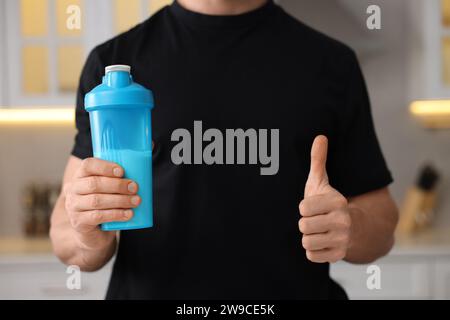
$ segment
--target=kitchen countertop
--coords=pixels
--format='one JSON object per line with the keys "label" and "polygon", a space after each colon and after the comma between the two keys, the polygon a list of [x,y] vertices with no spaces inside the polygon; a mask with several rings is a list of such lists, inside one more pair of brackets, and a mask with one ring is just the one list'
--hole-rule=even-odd
{"label": "kitchen countertop", "polygon": [[[434,228],[432,229],[426,230],[414,236],[415,237],[396,236],[396,243],[390,255],[450,255],[450,228]],[[36,238],[12,237],[0,237],[0,256],[11,255],[41,255],[43,254],[52,255],[52,246],[49,238],[44,237]]]}
{"label": "kitchen countertop", "polygon": [[425,230],[413,236],[408,236],[396,235],[396,243],[390,255],[401,255],[405,254],[410,255],[450,255],[450,228],[447,227],[443,228],[436,227]]}

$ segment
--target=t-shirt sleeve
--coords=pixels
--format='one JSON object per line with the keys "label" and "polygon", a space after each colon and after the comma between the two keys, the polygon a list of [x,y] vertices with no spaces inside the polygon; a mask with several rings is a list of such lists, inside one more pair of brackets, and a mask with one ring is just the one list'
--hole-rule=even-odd
{"label": "t-shirt sleeve", "polygon": [[77,132],[75,138],[75,142],[71,153],[72,155],[81,159],[92,157],[93,153],[92,148],[91,133],[89,115],[85,110],[84,105],[84,96],[102,81],[101,80],[103,67],[95,48],[89,55],[83,68],[80,78],[76,100],[76,126]]}
{"label": "t-shirt sleeve", "polygon": [[352,52],[346,64],[347,81],[345,85],[343,102],[340,106],[338,131],[339,133],[335,142],[335,155],[331,165],[333,169],[330,178],[330,183],[345,196],[350,197],[359,195],[388,186],[393,180],[381,150],[376,134],[372,117],[370,103],[365,81],[359,64],[355,54]]}

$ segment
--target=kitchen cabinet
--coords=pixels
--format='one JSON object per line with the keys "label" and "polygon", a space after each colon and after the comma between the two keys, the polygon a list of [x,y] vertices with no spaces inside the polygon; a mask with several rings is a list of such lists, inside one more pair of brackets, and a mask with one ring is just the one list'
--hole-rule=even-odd
{"label": "kitchen cabinet", "polygon": [[450,299],[450,258],[442,259],[442,260],[435,264],[434,276],[435,290],[434,288],[435,294],[435,299]]}
{"label": "kitchen cabinet", "polygon": [[67,274],[68,268],[58,260],[52,253],[52,247],[49,238],[0,238],[0,300],[5,299],[37,299],[41,300],[62,299],[104,299],[106,292],[112,267],[112,261],[99,271],[90,273],[85,272],[81,272],[80,277],[80,290],[76,289],[70,290],[66,284],[69,278],[73,275],[73,271]]}
{"label": "kitchen cabinet", "polygon": [[[389,255],[371,264],[365,265],[354,265],[344,262],[333,264],[330,269],[331,276],[346,289],[350,299],[450,299],[450,230],[443,228],[441,229],[431,229],[413,237],[399,237],[394,248]],[[375,265],[379,267],[380,274],[380,289],[369,289],[367,285],[367,279],[372,275],[368,273],[368,266]]]}
{"label": "kitchen cabinet", "polygon": [[351,299],[432,299],[437,298],[438,293],[434,291],[434,282],[441,278],[433,276],[436,265],[435,259],[431,260],[416,256],[402,256],[392,255],[376,262],[375,265],[380,268],[380,280],[381,287],[378,289],[369,289],[367,285],[367,278],[372,275],[367,272],[368,265],[358,266],[353,265],[343,262],[336,264],[331,267],[331,276],[346,289],[347,293]]}
{"label": "kitchen cabinet", "polygon": [[20,299],[53,300],[66,300],[64,299],[76,300],[80,299],[95,300],[104,299],[111,271],[111,262],[99,271],[91,273],[82,272],[80,275],[80,289],[76,289],[70,290],[66,284],[68,279],[72,274],[67,273],[67,267],[57,260],[57,258],[50,254],[30,254],[32,255],[10,256],[0,256],[0,300]]}
{"label": "kitchen cabinet", "polygon": [[172,1],[168,0],[98,0],[94,1],[80,0],[0,0],[0,40],[2,47],[0,51],[0,106],[27,107],[72,106],[75,101],[75,94],[80,73],[86,57],[93,47],[132,27]]}
{"label": "kitchen cabinet", "polygon": [[405,10],[409,16],[409,23],[408,28],[412,31],[408,41],[408,60],[409,97],[411,101],[427,99],[450,99],[450,0],[410,0]]}
{"label": "kitchen cabinet", "polygon": [[[331,276],[344,287],[351,299],[450,299],[450,229],[432,230],[412,239],[398,239],[396,246],[389,255],[375,262],[380,272],[380,289],[368,289],[367,280],[372,274],[367,273],[369,265],[354,265],[344,262],[333,264],[330,269]],[[113,260],[99,271],[91,273],[82,272],[80,279],[81,288],[72,290],[67,288],[66,283],[71,274],[67,273],[67,267],[60,262],[51,252],[51,246],[48,239],[0,239],[0,299],[104,299],[112,269]]]}
{"label": "kitchen cabinet", "polygon": [[[367,272],[367,265],[352,265],[344,262],[340,262],[331,266],[331,276],[344,287],[351,299],[450,299],[450,255],[434,254],[402,254],[394,253],[376,262],[381,272],[381,289],[368,289],[366,283],[369,276]],[[0,256],[0,299],[36,299],[40,300],[91,299],[104,299],[106,292],[112,268],[112,261],[99,271],[91,273],[81,272],[81,289],[69,290],[66,285],[67,279],[72,275],[67,273],[67,267],[50,254],[41,254],[39,255],[13,256]]]}

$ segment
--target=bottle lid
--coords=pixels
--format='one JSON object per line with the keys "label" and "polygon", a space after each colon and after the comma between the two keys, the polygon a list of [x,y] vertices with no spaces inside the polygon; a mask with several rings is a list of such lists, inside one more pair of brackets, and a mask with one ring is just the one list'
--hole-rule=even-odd
{"label": "bottle lid", "polygon": [[85,108],[88,112],[101,109],[122,108],[147,108],[152,109],[154,105],[153,95],[151,91],[139,84],[134,82],[131,76],[131,67],[127,65],[110,65],[105,68],[106,73],[102,80],[102,83],[97,86],[85,95]]}
{"label": "bottle lid", "polygon": [[131,73],[131,67],[128,65],[110,65],[105,68],[105,74],[110,73],[108,72],[118,71],[122,71],[126,72]]}

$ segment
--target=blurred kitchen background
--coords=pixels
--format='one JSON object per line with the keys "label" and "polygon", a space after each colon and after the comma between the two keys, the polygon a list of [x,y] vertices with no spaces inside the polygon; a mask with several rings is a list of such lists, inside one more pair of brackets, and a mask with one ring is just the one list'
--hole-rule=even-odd
{"label": "blurred kitchen background", "polygon": [[[319,30],[348,44],[357,51],[368,84],[378,136],[395,181],[391,188],[396,201],[402,209],[402,221],[396,246],[390,255],[376,263],[381,273],[381,288],[369,290],[367,281],[374,269],[341,263],[332,266],[332,276],[347,289],[351,298],[388,299],[450,299],[450,129],[450,85],[450,0],[279,0],[279,4],[296,17]],[[66,288],[67,269],[52,256],[50,243],[47,236],[49,214],[59,190],[64,167],[71,149],[75,132],[73,107],[79,74],[87,54],[97,44],[131,27],[172,1],[165,0],[0,0],[0,263],[0,299],[103,299],[108,280],[111,264],[98,273],[82,274],[82,290],[70,290]],[[370,15],[366,10],[371,4],[381,8],[381,29],[368,30],[366,21]],[[67,24],[67,20],[79,11],[81,15],[81,29],[77,28],[76,19]]]}

